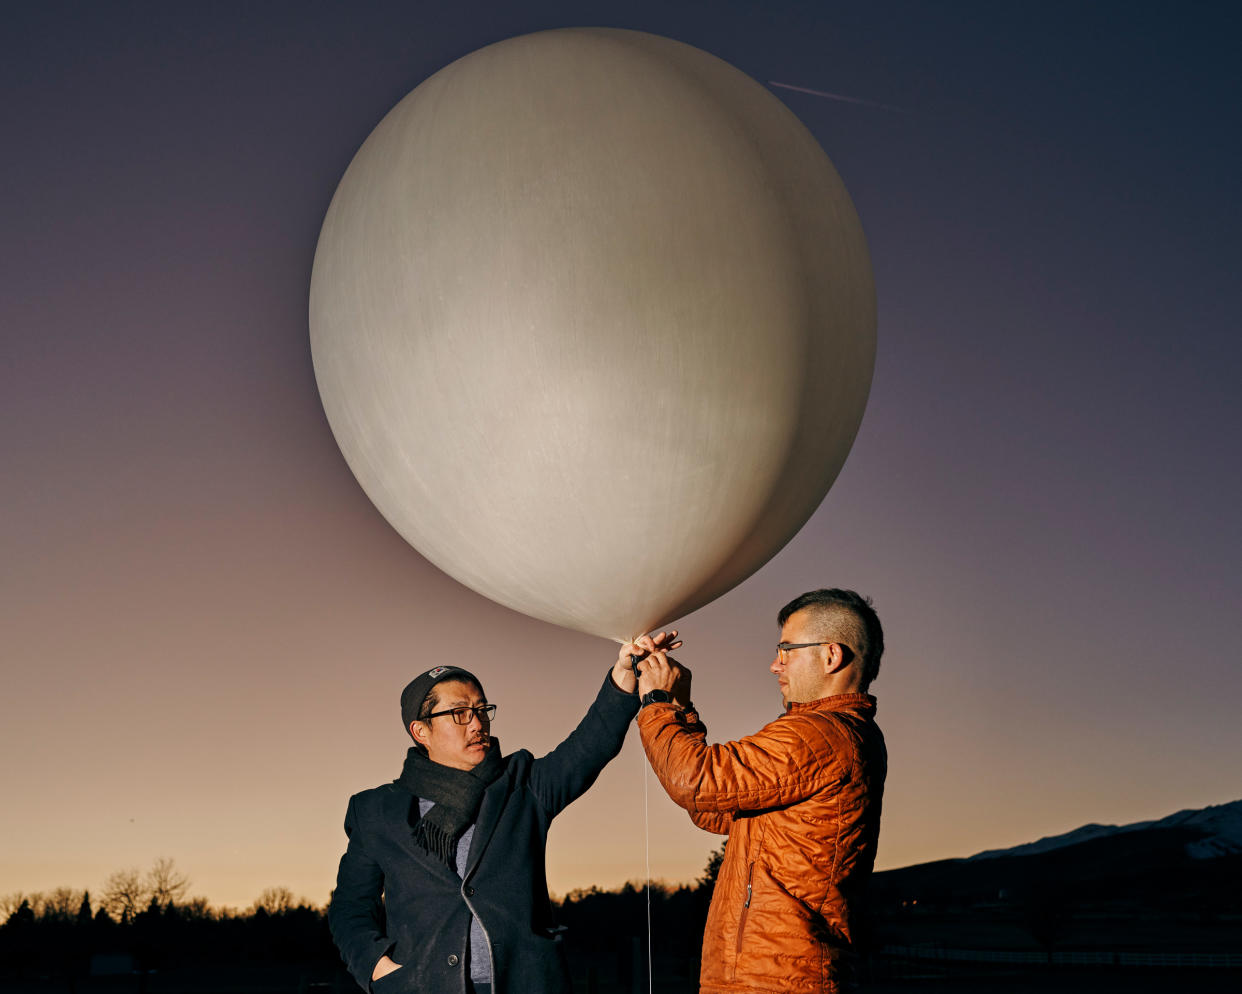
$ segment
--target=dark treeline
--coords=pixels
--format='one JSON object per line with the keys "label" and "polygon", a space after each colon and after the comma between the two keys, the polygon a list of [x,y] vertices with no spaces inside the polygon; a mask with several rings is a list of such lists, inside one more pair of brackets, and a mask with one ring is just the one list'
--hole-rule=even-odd
{"label": "dark treeline", "polygon": [[575,977],[586,980],[585,991],[606,988],[608,978],[616,981],[621,989],[647,989],[645,984],[632,985],[636,972],[641,981],[647,968],[648,917],[651,935],[658,937],[651,952],[654,972],[660,976],[684,979],[693,991],[699,972],[702,937],[712,893],[723,856],[723,847],[711,854],[702,876],[692,884],[671,887],[658,883],[649,888],[629,883],[618,890],[606,891],[595,888],[570,892],[557,906],[557,918],[565,928],[565,944]]}
{"label": "dark treeline", "polygon": [[201,966],[227,964],[322,964],[329,973],[338,961],[329,933],[324,910],[294,896],[286,887],[266,888],[246,912],[213,908],[204,897],[187,897],[191,883],[170,858],[157,859],[147,871],[128,869],[112,873],[93,900],[91,893],[62,887],[48,893],[10,894],[0,898],[0,982],[48,982],[51,986],[74,991],[81,979],[100,976],[165,974]]}
{"label": "dark treeline", "polygon": [[[1234,960],[1242,911],[1242,854],[1228,854],[1208,859],[1187,855],[1187,833],[1162,829],[1128,832],[1036,854],[1003,855],[983,860],[947,860],[878,873],[873,877],[868,910],[854,922],[861,978],[886,991],[929,978],[987,980],[996,969],[1013,971],[1018,960],[990,961],[988,954],[1023,955],[1021,971],[1055,970],[1062,990],[1095,990],[1102,974],[1124,972],[1126,985],[1142,984],[1152,965],[1124,959],[1141,954],[1200,957],[1193,963],[1169,960],[1163,989],[1178,989],[1183,967],[1194,981],[1180,986],[1204,992],[1242,989]],[[331,940],[324,908],[296,899],[286,888],[270,888],[245,912],[212,908],[205,899],[188,897],[189,884],[169,860],[159,860],[146,874],[133,870],[112,875],[96,896],[66,888],[40,894],[0,896],[0,991],[79,994],[211,994],[263,990],[355,992]],[[679,994],[696,989],[701,942],[711,896],[724,849],[714,853],[699,880],[680,886],[631,884],[609,891],[593,888],[570,892],[555,908],[577,989],[588,994],[625,994],[646,988],[646,970],[651,969],[657,994]],[[1102,951],[1109,956],[1078,968],[1073,957]],[[654,948],[647,950],[648,917]]]}
{"label": "dark treeline", "polygon": [[[106,971],[168,975],[204,966],[315,965],[320,976],[335,975],[334,990],[354,990],[344,975],[327,925],[326,908],[295,899],[286,888],[268,888],[246,912],[212,908],[204,898],[185,898],[188,882],[168,860],[161,860],[145,875],[133,870],[112,875],[95,902],[89,892],[61,888],[48,894],[8,895],[0,900],[0,988],[4,981],[46,982],[73,991],[78,981]],[[627,987],[636,970],[645,970],[648,912],[660,941],[657,954],[666,969],[688,977],[697,976],[699,948],[711,891],[722,854],[715,853],[699,881],[682,886],[628,884],[611,892],[596,888],[574,891],[556,905],[557,918],[566,929],[566,945],[575,973],[588,981],[587,990],[619,981]]]}
{"label": "dark treeline", "polygon": [[201,964],[292,963],[333,962],[336,958],[323,910],[303,904],[284,907],[272,913],[258,904],[244,914],[213,910],[198,902],[185,905],[151,899],[144,910],[116,921],[104,908],[93,910],[87,893],[75,915],[45,909],[40,913],[25,899],[0,926],[0,977],[11,979],[43,978],[72,980],[105,969],[143,972],[165,972]]}

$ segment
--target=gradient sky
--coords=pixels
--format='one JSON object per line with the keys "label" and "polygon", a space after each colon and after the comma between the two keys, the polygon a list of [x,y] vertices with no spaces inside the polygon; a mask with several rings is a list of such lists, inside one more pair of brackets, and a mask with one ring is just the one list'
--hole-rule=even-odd
{"label": "gradient sky", "polygon": [[[321,904],[333,884],[348,794],[395,777],[406,747],[395,702],[406,679],[435,662],[461,662],[484,677],[504,747],[547,751],[577,722],[616,651],[611,644],[524,618],[482,599],[430,566],[390,529],[352,479],[321,412],[308,350],[307,289],[318,228],[339,177],[368,132],[399,98],[451,59],[508,36],[576,23],[628,27],[668,35],[721,56],[756,78],[870,101],[856,104],[775,88],[821,141],[852,192],[870,242],[879,297],[879,357],[868,413],[841,478],[805,529],[758,575],[681,623],[698,702],[715,739],[750,733],[780,710],[770,663],[778,606],[809,587],[841,584],[874,596],[889,648],[875,689],[892,759],[878,865],[886,868],[1029,841],[1092,821],[1122,823],[1242,797],[1239,651],[1242,376],[1238,111],[1242,98],[1231,4],[599,3],[27,4],[0,24],[0,508],[0,891],[100,886],[111,871],[171,856],[211,902],[242,907],[276,884]],[[554,892],[644,876],[644,768],[633,732],[621,756],[552,829],[548,870]],[[676,881],[696,877],[717,840],[697,831],[650,780],[651,875]]]}

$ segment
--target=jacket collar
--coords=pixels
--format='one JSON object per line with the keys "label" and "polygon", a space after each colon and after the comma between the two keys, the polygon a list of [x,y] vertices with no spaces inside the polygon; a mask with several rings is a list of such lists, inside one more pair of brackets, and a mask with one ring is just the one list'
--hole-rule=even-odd
{"label": "jacket collar", "polygon": [[846,710],[875,712],[877,705],[877,700],[873,695],[862,693],[849,693],[831,696],[808,702],[797,702],[786,705],[786,714],[795,714],[813,711],[842,711]]}

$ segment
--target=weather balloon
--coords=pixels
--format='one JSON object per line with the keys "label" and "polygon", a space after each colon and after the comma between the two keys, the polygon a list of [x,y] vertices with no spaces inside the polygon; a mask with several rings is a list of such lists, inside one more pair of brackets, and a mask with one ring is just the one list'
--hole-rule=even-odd
{"label": "weather balloon", "polygon": [[791,538],[818,506],[847,457],[866,403],[875,355],[875,297],[866,243],[851,200],[827,156],[797,118],[763,86],[712,55],[666,38],[621,29],[566,29],[513,38],[469,54],[427,79],[388,113],[359,149],[335,192],[317,243],[310,294],[311,351],[322,401],[337,442],[362,488],[395,529],[429,560],[473,590],[528,615],[605,637],[628,638],[701,607],[755,572]]}

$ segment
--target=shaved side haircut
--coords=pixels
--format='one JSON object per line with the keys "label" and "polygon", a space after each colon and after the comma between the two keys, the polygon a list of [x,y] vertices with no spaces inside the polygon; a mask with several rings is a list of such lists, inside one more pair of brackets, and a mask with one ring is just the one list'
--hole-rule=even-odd
{"label": "shaved side haircut", "polygon": [[802,594],[783,607],[778,614],[778,625],[783,626],[792,615],[806,609],[813,618],[817,639],[839,643],[851,650],[861,661],[860,673],[861,689],[865,692],[878,674],[884,643],[882,626],[869,598],[850,590],[832,588],[815,590]]}

